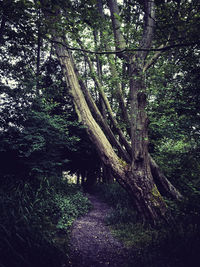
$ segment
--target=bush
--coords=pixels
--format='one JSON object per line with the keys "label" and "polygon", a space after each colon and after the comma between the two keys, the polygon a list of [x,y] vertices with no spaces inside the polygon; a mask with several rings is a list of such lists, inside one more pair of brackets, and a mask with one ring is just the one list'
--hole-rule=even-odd
{"label": "bush", "polygon": [[190,193],[185,200],[179,203],[174,203],[173,201],[165,200],[171,211],[174,221],[169,225],[160,224],[157,228],[152,228],[151,226],[142,224],[139,219],[127,194],[118,184],[113,184],[111,185],[98,185],[96,188],[96,192],[106,201],[113,206],[113,211],[107,219],[107,222],[110,226],[111,230],[115,236],[121,240],[130,250],[129,261],[129,266],[142,267],[176,267],[185,267],[189,266],[193,267],[197,266],[198,259],[200,251],[200,216],[199,212],[200,206],[200,193],[194,186],[190,185]]}
{"label": "bush", "polygon": [[31,267],[40,266],[44,267],[49,266],[54,267],[61,266],[63,261],[68,262],[68,256],[66,252],[68,248],[68,237],[69,229],[74,219],[83,214],[88,210],[89,206],[88,200],[83,196],[78,187],[68,185],[66,182],[58,180],[50,182],[46,179],[39,181],[35,181],[31,183],[15,182],[13,181],[3,186],[0,191],[0,211],[1,215],[0,220],[0,266],[9,267]]}

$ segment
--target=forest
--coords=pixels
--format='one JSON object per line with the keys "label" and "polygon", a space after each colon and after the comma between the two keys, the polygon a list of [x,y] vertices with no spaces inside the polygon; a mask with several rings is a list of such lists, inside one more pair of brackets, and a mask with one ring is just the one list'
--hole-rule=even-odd
{"label": "forest", "polygon": [[[195,0],[9,0],[0,0],[0,267],[148,267],[198,267],[200,248],[200,80],[200,2]],[[80,227],[86,236],[81,237],[81,232],[77,232]],[[103,238],[104,230],[108,239]],[[96,243],[100,246],[98,252]],[[93,237],[89,237],[90,230]]]}

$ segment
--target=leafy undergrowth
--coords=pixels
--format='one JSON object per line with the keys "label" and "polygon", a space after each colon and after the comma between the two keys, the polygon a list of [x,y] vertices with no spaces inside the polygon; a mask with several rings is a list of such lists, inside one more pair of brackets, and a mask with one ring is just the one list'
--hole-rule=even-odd
{"label": "leafy undergrowth", "polygon": [[138,215],[132,206],[131,202],[125,191],[117,184],[106,185],[97,185],[96,190],[101,197],[113,207],[113,211],[107,219],[107,223],[115,236],[119,239],[130,249],[129,264],[128,266],[143,267],[187,267],[189,266],[194,267],[198,265],[200,249],[200,216],[199,212],[200,208],[200,193],[194,188],[186,200],[185,200],[178,205],[171,201],[166,201],[172,213],[174,220],[171,225],[161,224],[154,228],[141,222]]}
{"label": "leafy undergrowth", "polygon": [[37,182],[8,182],[1,186],[0,195],[0,257],[0,267],[45,267],[49,266],[54,267],[60,267],[64,262],[67,267],[68,257],[68,238],[69,230],[75,218],[87,212],[90,206],[87,198],[85,198],[78,187],[73,185],[68,185],[66,181],[57,180],[51,181],[44,179]]}

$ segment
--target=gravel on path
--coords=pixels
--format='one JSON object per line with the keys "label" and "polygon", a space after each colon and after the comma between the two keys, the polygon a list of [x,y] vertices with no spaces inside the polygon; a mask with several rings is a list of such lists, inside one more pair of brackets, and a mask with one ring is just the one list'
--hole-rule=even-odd
{"label": "gravel on path", "polygon": [[70,245],[71,245],[71,267],[124,267],[128,266],[126,262],[128,254],[128,250],[115,238],[111,235],[109,228],[105,223],[105,218],[109,213],[112,209],[105,203],[104,203],[95,196],[88,194],[87,197],[91,202],[93,206],[92,210],[89,213],[75,221],[72,228]]}

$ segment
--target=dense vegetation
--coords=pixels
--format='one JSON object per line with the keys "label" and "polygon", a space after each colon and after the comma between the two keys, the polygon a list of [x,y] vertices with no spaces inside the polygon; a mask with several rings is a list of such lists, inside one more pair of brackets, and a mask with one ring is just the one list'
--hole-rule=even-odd
{"label": "dense vegetation", "polygon": [[[0,102],[0,156],[1,160],[0,169],[0,211],[1,215],[0,224],[0,266],[11,267],[34,266],[61,266],[63,262],[67,265],[69,252],[68,241],[70,228],[75,218],[87,212],[90,207],[88,200],[84,196],[80,187],[68,184],[68,180],[63,181],[63,170],[75,172],[79,169],[87,169],[87,162],[91,160],[93,148],[88,143],[84,128],[78,122],[65,85],[62,81],[60,67],[54,57],[44,47],[37,51],[38,39],[36,33],[40,15],[32,9],[32,4],[27,1],[1,1],[1,45],[0,53],[1,61]],[[81,148],[83,149],[87,146],[88,151],[84,163],[80,162],[79,167],[75,168],[75,161],[80,159]],[[31,29],[31,19],[36,20],[35,26]],[[45,59],[39,54],[46,53]]]}
{"label": "dense vegetation", "polygon": [[[196,92],[196,87],[190,96],[187,88],[197,78],[196,71],[192,72],[190,81],[186,84],[188,70],[186,62],[190,57],[195,65],[195,71],[199,66],[199,35],[196,29],[199,25],[199,3],[195,1],[135,1],[131,3],[123,0],[123,5],[119,1],[113,0],[103,1],[95,1],[61,2],[57,5],[47,1],[40,1],[41,9],[48,27],[48,37],[53,43],[57,57],[63,71],[63,75],[69,88],[79,118],[86,127],[87,134],[95,147],[104,166],[110,173],[126,190],[132,198],[135,206],[143,220],[155,225],[169,214],[168,209],[163,197],[166,195],[178,200],[182,199],[182,194],[175,185],[171,174],[169,179],[163,172],[165,161],[168,157],[163,156],[160,152],[168,154],[163,144],[185,149],[185,142],[192,143],[187,149],[194,148],[198,142],[195,137],[198,136],[198,127],[193,123],[185,127],[185,134],[181,125],[188,119],[184,108],[180,108],[182,100],[186,102],[186,94],[191,100]],[[198,119],[199,113],[194,106],[193,115]],[[162,131],[162,125],[168,128],[168,134]],[[180,99],[178,106],[173,105],[176,98]],[[149,135],[149,122],[153,125],[151,134]],[[158,118],[158,111],[163,112],[163,118]],[[178,129],[171,139],[174,128]],[[158,131],[155,126],[159,126]]]}
{"label": "dense vegetation", "polygon": [[188,198],[177,205],[172,201],[168,201],[166,200],[174,219],[173,223],[168,224],[168,223],[158,225],[155,229],[147,224],[146,225],[141,222],[141,219],[136,211],[132,209],[131,199],[127,195],[127,194],[117,183],[110,185],[103,184],[96,186],[95,190],[98,195],[113,207],[113,211],[107,218],[106,222],[109,226],[113,234],[123,242],[126,246],[130,248],[130,253],[128,261],[130,266],[144,267],[149,266],[153,267],[157,266],[168,267],[178,266],[176,267],[198,266],[200,248],[199,250],[200,238],[200,216],[199,212],[200,206],[199,200],[200,196],[200,192],[194,189],[188,191]]}
{"label": "dense vegetation", "polygon": [[[68,242],[70,227],[75,218],[87,212],[90,207],[87,199],[83,194],[83,190],[92,191],[95,184],[99,182],[95,188],[96,192],[113,206],[113,211],[107,221],[115,235],[131,248],[130,267],[133,261],[135,266],[169,267],[180,266],[195,266],[200,252],[200,219],[199,215],[200,205],[200,115],[199,111],[200,93],[199,85],[200,71],[199,25],[200,21],[198,1],[155,1],[157,18],[153,46],[160,47],[163,43],[172,48],[157,52],[157,61],[151,61],[154,57],[154,51],[149,52],[146,63],[150,63],[144,78],[148,103],[146,110],[149,120],[149,138],[148,149],[151,155],[156,161],[167,178],[183,194],[183,199],[178,202],[173,201],[157,181],[158,188],[161,193],[173,220],[163,223],[159,222],[154,228],[142,220],[127,192],[114,182],[115,177],[96,152],[96,148],[86,133],[87,128],[79,122],[71,96],[71,87],[64,81],[62,70],[54,48],[56,43],[52,33],[55,29],[62,35],[64,30],[68,32],[69,43],[76,66],[77,76],[85,94],[94,99],[93,103],[100,112],[101,116],[93,110],[93,115],[100,125],[103,121],[113,137],[108,140],[115,143],[114,151],[125,149],[121,130],[129,142],[129,130],[121,105],[118,85],[121,84],[123,98],[130,112],[130,94],[128,90],[129,76],[127,64],[122,56],[90,53],[82,53],[87,48],[94,52],[109,50],[114,46],[114,39],[112,35],[110,17],[105,11],[110,6],[104,1],[56,1],[57,5],[51,1],[39,1],[1,0],[0,5],[0,144],[0,267],[10,267],[61,266],[64,261],[66,265],[70,260]],[[114,16],[121,24],[121,30],[128,48],[136,51],[141,38],[142,28],[143,1],[119,1],[119,13]],[[44,6],[47,2],[53,11],[60,9],[68,12],[68,17],[53,24],[49,23]],[[70,185],[68,180],[69,174],[76,174],[78,186]],[[127,164],[122,155],[118,152],[119,159],[118,164],[126,168]],[[68,173],[63,181],[63,171]],[[98,6],[98,15],[96,3],[103,4]],[[105,99],[109,101],[110,107]]]}
{"label": "dense vegetation", "polygon": [[5,181],[1,184],[0,197],[0,210],[1,214],[0,223],[0,266],[18,267],[37,266],[51,266],[55,267],[63,264],[69,262],[69,250],[68,241],[69,229],[75,218],[87,212],[90,206],[88,201],[76,186],[68,185],[66,181],[60,181],[56,178],[49,182],[49,179],[43,179],[32,182],[26,182],[13,180]]}

